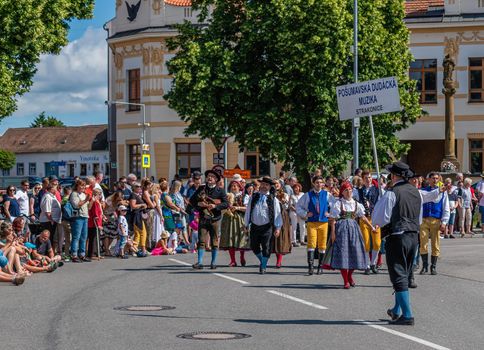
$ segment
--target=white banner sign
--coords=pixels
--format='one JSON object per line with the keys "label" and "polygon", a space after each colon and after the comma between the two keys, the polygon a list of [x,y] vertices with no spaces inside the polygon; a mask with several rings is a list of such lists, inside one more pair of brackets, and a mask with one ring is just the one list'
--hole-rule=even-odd
{"label": "white banner sign", "polygon": [[401,110],[398,86],[396,77],[389,77],[370,81],[356,83],[337,87],[336,89],[338,105],[340,120],[346,120],[355,118],[392,112],[396,112]]}

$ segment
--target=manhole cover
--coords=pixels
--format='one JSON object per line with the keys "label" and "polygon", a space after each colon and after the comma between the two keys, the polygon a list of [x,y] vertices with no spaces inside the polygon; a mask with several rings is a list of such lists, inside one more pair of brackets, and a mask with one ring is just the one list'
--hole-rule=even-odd
{"label": "manhole cover", "polygon": [[231,340],[242,339],[252,337],[247,334],[227,332],[194,332],[192,333],[188,333],[177,335],[178,338],[198,340]]}
{"label": "manhole cover", "polygon": [[176,308],[171,306],[153,305],[131,305],[129,306],[118,307],[114,308],[114,310],[127,311],[139,311],[146,312],[155,311],[172,310]]}

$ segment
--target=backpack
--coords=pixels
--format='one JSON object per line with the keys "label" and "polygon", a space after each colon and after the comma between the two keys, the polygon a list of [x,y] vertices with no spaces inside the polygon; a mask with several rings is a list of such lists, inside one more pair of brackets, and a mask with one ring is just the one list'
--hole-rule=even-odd
{"label": "backpack", "polygon": [[71,203],[70,201],[72,194],[71,195],[66,203],[62,208],[62,215],[63,219],[68,220],[66,221],[71,221],[79,217],[79,210],[74,208]]}

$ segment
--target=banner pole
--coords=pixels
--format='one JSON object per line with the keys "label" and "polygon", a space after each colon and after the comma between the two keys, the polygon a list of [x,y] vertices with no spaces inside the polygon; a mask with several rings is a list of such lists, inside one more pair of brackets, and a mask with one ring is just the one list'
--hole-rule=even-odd
{"label": "banner pole", "polygon": [[381,197],[383,195],[382,190],[380,183],[380,174],[378,156],[377,152],[375,135],[372,116],[370,114],[369,119],[370,127],[371,131],[372,145],[375,162],[376,171],[377,175],[377,179],[379,191]]}

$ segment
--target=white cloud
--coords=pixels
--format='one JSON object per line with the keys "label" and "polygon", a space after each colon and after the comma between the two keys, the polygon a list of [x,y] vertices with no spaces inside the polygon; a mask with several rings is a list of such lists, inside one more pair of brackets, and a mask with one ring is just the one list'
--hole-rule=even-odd
{"label": "white cloud", "polygon": [[30,116],[34,117],[42,111],[61,118],[70,114],[89,113],[97,114],[105,113],[106,109],[103,103],[107,95],[107,54],[106,33],[103,29],[95,28],[88,28],[82,37],[77,40],[71,42],[63,49],[59,55],[48,55],[42,56],[40,61],[32,90],[19,99],[17,112],[10,118]]}

